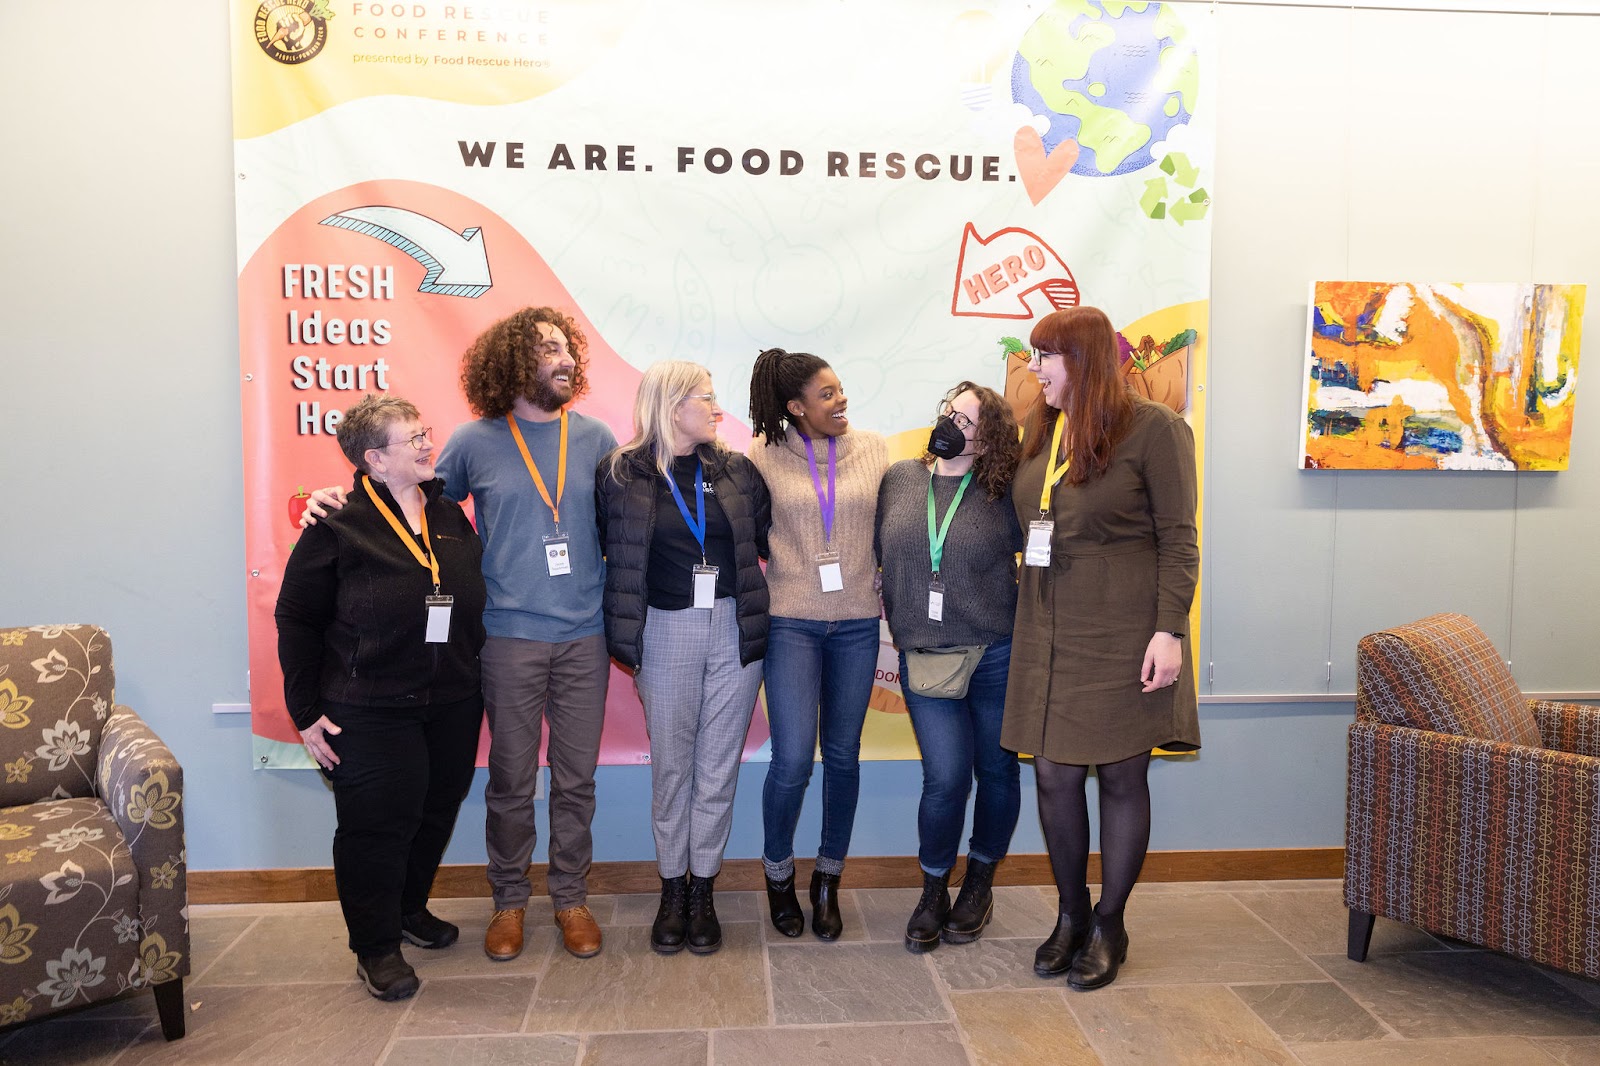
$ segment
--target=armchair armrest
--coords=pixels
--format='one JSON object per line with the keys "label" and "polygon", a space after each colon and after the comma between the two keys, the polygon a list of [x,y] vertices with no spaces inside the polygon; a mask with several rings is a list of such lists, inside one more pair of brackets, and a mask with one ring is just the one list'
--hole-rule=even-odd
{"label": "armchair armrest", "polygon": [[1546,746],[1554,750],[1588,756],[1600,756],[1600,708],[1574,703],[1529,699],[1528,703]]}
{"label": "armchair armrest", "polygon": [[1600,758],[1515,744],[1358,721],[1350,727],[1344,902],[1353,910],[1384,916],[1568,971],[1600,977],[1600,960],[1593,951],[1591,923],[1573,919],[1600,910]]}
{"label": "armchair armrest", "polygon": [[148,983],[159,983],[187,975],[190,964],[183,812],[183,771],[168,747],[131,708],[117,704],[105,724],[96,776],[96,790],[120,829],[136,866],[139,884],[139,916],[144,937],[140,946],[142,978]]}

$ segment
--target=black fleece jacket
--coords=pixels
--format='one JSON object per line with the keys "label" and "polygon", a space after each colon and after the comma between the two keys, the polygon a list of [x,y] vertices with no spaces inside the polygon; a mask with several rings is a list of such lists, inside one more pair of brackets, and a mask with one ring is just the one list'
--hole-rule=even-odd
{"label": "black fleece jacket", "polygon": [[[657,492],[660,475],[650,459],[636,455],[623,469],[621,481],[611,477],[609,458],[602,460],[595,475],[596,511],[601,543],[606,556],[606,581],[603,604],[608,650],[612,657],[630,670],[637,670],[642,660],[644,622],[648,609],[648,570],[651,542],[655,532]],[[753,464],[743,456],[704,444],[696,450],[732,531],[736,561],[735,594],[742,665],[764,658],[769,622],[769,595],[759,560],[767,555],[771,508],[767,487]]]}
{"label": "black fleece jacket", "polygon": [[[471,697],[480,687],[479,655],[485,639],[482,617],[486,595],[481,569],[482,543],[458,504],[442,496],[443,481],[435,479],[422,485],[431,546],[440,567],[441,593],[454,596],[448,643],[425,643],[426,597],[433,592],[430,571],[418,562],[374,505],[358,475],[344,507],[303,531],[287,563],[275,610],[286,703],[298,729],[305,729],[318,719],[320,699],[371,707],[404,707],[457,701]],[[385,485],[372,483],[382,500],[404,525],[402,512]]]}

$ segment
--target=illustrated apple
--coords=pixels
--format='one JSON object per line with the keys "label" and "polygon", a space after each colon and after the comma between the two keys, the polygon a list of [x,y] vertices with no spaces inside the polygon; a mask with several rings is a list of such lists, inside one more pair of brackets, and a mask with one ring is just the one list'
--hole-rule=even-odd
{"label": "illustrated apple", "polygon": [[307,508],[311,495],[305,491],[303,486],[297,486],[297,491],[288,501],[288,513],[291,524],[297,530],[300,526],[300,520]]}

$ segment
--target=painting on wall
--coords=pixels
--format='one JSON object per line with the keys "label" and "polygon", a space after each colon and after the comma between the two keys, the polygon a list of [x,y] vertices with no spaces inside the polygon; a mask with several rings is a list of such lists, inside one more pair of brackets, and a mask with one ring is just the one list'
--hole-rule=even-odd
{"label": "painting on wall", "polygon": [[1299,465],[1306,469],[1455,470],[1563,470],[1567,467],[1574,414],[1585,286],[1557,284],[1317,281],[1312,286]]}

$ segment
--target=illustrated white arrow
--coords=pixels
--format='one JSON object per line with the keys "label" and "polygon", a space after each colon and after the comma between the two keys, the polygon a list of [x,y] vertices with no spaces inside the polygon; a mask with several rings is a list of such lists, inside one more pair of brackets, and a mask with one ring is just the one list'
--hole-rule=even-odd
{"label": "illustrated white arrow", "polygon": [[389,244],[415,259],[427,269],[419,289],[422,293],[477,298],[493,286],[480,227],[471,227],[458,234],[447,226],[429,217],[410,210],[388,206],[363,206],[342,211],[324,219],[321,223],[374,237]]}

